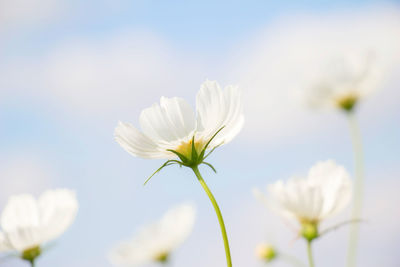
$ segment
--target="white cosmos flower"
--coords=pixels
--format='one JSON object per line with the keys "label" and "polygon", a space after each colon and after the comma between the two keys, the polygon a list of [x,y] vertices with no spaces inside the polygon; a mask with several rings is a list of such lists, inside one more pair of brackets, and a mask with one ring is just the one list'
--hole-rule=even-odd
{"label": "white cosmos flower", "polygon": [[172,250],[173,251],[182,244],[191,232],[195,221],[195,208],[189,204],[182,204],[171,209],[163,216],[161,220],[145,227],[140,230],[133,239],[121,243],[114,247],[109,254],[109,259],[113,265],[136,266],[146,264],[153,262],[166,262]]}
{"label": "white cosmos flower", "polygon": [[285,182],[280,180],[273,184],[268,186],[268,190],[270,195],[270,199],[264,199],[273,210],[284,216],[297,219],[301,224],[308,223],[317,224],[323,220],[336,214],[344,209],[348,204],[351,198],[352,190],[352,185],[349,174],[344,167],[337,165],[334,161],[330,161],[319,162],[310,169],[307,177],[303,178],[292,178]]}
{"label": "white cosmos flower", "polygon": [[146,158],[163,158],[170,159],[177,156],[169,150],[176,151],[189,158],[191,157],[192,147],[191,141],[194,136],[196,152],[200,153],[205,147],[208,141],[223,127],[223,128],[210,143],[207,148],[211,149],[219,145],[230,142],[238,133],[242,128],[244,121],[244,117],[242,113],[242,108],[241,95],[238,87],[227,86],[223,91],[216,81],[207,81],[202,84],[201,88],[196,97],[197,115],[184,99],[176,97],[171,98],[161,97],[160,103],[155,103],[151,107],[144,109],[140,115],[140,124],[143,132],[137,130],[132,124],[119,122],[115,130],[115,139],[125,150],[135,156]]}
{"label": "white cosmos flower", "polygon": [[359,100],[369,95],[379,87],[379,83],[383,81],[382,74],[374,56],[370,53],[358,53],[352,51],[348,53],[344,53],[339,56],[333,56],[325,62],[315,74],[314,78],[308,84],[307,96],[309,104],[313,107],[335,107],[350,111],[357,104]]}
{"label": "white cosmos flower", "polygon": [[74,220],[78,209],[78,203],[74,192],[66,189],[57,189],[44,192],[37,200],[32,195],[26,194],[11,196],[2,213],[0,223],[1,227],[0,236],[0,252],[18,251],[22,254],[28,250],[37,248],[40,252],[40,247],[44,244],[55,239],[65,232]]}

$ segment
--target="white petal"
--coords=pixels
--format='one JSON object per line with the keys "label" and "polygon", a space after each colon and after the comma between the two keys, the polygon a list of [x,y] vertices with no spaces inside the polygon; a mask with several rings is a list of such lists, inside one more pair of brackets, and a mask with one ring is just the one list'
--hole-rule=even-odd
{"label": "white petal", "polygon": [[119,122],[116,128],[114,133],[115,139],[126,151],[135,156],[146,158],[165,158],[166,153],[161,151],[156,143],[136,129],[135,127],[128,123]]}
{"label": "white petal", "polygon": [[208,80],[203,83],[200,90],[197,95],[196,100],[198,119],[198,131],[200,135],[207,139],[211,138],[220,128],[225,127],[216,137],[210,145],[210,148],[217,145],[230,142],[241,130],[244,123],[243,109],[239,87],[227,86],[223,92],[217,82]]}
{"label": "white petal", "polygon": [[38,203],[41,215],[42,236],[43,242],[50,241],[58,237],[63,233],[64,233],[74,220],[78,209],[78,202],[76,198],[75,193],[69,190],[65,189],[60,189],[56,190],[47,191],[40,196]]}
{"label": "white petal", "polygon": [[255,191],[256,197],[258,199],[264,204],[273,212],[283,217],[285,217],[291,219],[296,219],[295,214],[294,214],[287,209],[283,209],[281,204],[278,199],[277,195],[278,195],[280,191],[278,183],[282,182],[280,181],[275,182],[277,183],[267,186],[267,190],[269,193],[268,198],[267,196],[263,197],[262,198],[261,192],[259,192]]}
{"label": "white petal", "polygon": [[324,202],[324,197],[322,196],[320,188],[311,186],[308,186],[304,192],[303,191],[303,196],[305,196],[307,200],[307,201],[304,206],[305,207],[304,218],[307,218],[311,220],[315,220],[319,221],[321,219],[321,215]]}
{"label": "white petal", "polygon": [[41,244],[42,242],[41,228],[40,227],[36,227],[30,226],[32,227],[28,227],[18,228],[8,232],[5,234],[7,245],[12,249],[21,252],[27,249]]}
{"label": "white petal", "polygon": [[57,237],[69,226],[75,216],[77,208],[77,203],[74,194],[67,190],[56,190],[50,191],[43,194],[37,202],[32,196],[26,194],[13,196],[10,198],[1,216],[1,225],[4,232],[0,234],[0,251],[11,250],[23,251],[34,246],[40,245]]}
{"label": "white petal", "polygon": [[4,233],[0,231],[0,252],[5,252],[9,251],[13,249],[10,245],[7,239],[5,234]]}
{"label": "white petal", "polygon": [[349,202],[351,195],[351,183],[347,171],[342,167],[337,165],[332,161],[319,162],[311,168],[307,178],[291,178],[285,183],[281,181],[276,182],[268,187],[271,197],[271,202],[274,203],[273,210],[278,212],[284,216],[294,217],[300,220],[316,221],[317,222],[334,215],[344,209]]}
{"label": "white petal", "polygon": [[140,116],[140,124],[144,133],[157,143],[169,143],[179,141],[185,139],[185,140],[190,139],[192,134],[195,130],[196,124],[195,118],[193,110],[190,106],[184,99],[175,97],[173,98],[168,98],[162,97],[159,104],[154,104],[149,108],[143,110]]}
{"label": "white petal", "polygon": [[310,79],[306,94],[309,104],[313,107],[321,108],[322,107],[337,107],[337,100],[343,97],[354,96],[359,99],[367,96],[377,89],[382,82],[382,73],[374,55],[369,52],[359,51],[361,53],[354,53],[354,50],[349,53],[343,53],[330,58],[326,60],[319,69],[319,73],[315,72],[315,76]]}
{"label": "white petal", "polygon": [[127,241],[121,242],[113,247],[108,254],[108,258],[112,265],[118,266],[120,265],[125,266],[127,265],[132,266],[136,266],[143,265],[149,263],[153,260],[153,255],[150,253],[153,252],[145,247],[145,246]]}
{"label": "white petal", "polygon": [[331,216],[336,214],[342,210],[347,206],[350,201],[352,192],[352,184],[350,178],[350,176],[344,167],[337,165],[334,161],[328,160],[330,161],[319,162],[310,169],[309,175],[309,179],[312,183],[321,188],[321,191],[324,196],[324,206],[322,212],[323,212],[322,216],[325,217]]}
{"label": "white petal", "polygon": [[11,196],[3,211],[1,217],[1,226],[4,232],[10,232],[16,230],[20,228],[33,227],[39,226],[40,220],[40,216],[38,207],[36,201],[33,196],[26,194]]}
{"label": "white petal", "polygon": [[116,265],[126,265],[135,266],[153,262],[158,255],[166,253],[169,254],[186,239],[188,235],[191,231],[194,223],[195,215],[194,207],[188,204],[183,204],[168,211],[161,220],[146,227],[142,228],[132,240],[123,242],[114,247],[109,254],[110,262]]}
{"label": "white petal", "polygon": [[195,221],[195,209],[192,205],[188,204],[183,204],[168,211],[159,224],[165,233],[163,238],[168,241],[170,250],[172,250],[182,244],[191,232]]}

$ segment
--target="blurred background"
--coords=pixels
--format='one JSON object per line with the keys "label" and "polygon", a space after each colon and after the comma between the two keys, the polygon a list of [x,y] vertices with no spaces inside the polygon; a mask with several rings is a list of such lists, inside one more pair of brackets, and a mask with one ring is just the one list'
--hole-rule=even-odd
{"label": "blurred background", "polygon": [[[376,92],[359,106],[358,115],[363,136],[366,164],[366,189],[361,242],[358,266],[369,267],[400,267],[400,195],[398,191],[400,187],[400,4],[395,1],[340,0],[336,1],[154,1],[0,0],[0,211],[11,194],[30,192],[37,195],[48,188],[66,187],[76,190],[81,207],[74,224],[36,264],[40,266],[108,267],[107,252],[117,241],[129,238],[138,227],[158,219],[172,205],[188,201],[196,204],[197,219],[193,233],[187,241],[172,257],[172,267],[225,266],[225,256],[216,217],[207,198],[190,170],[171,166],[157,175],[144,187],[143,182],[163,161],[134,158],[124,151],[113,139],[113,131],[119,120],[138,125],[140,111],[158,101],[161,96],[182,96],[194,106],[196,93],[204,79],[217,80],[221,85],[238,84],[243,90],[246,122],[243,130],[233,142],[215,151],[209,161],[219,170],[217,175],[202,166],[205,178],[220,204],[227,226],[235,266],[264,266],[255,257],[254,246],[263,241],[272,242],[278,249],[297,256],[306,262],[305,246],[278,216],[270,212],[252,196],[252,190],[295,174],[303,175],[318,160],[334,159],[353,173],[351,144],[345,115],[333,110],[312,110],[306,106],[302,94],[308,72],[312,72],[316,62],[322,61],[336,48],[374,49],[384,66],[385,79]],[[316,266],[332,267],[344,266],[348,228],[345,227],[315,242]],[[0,265],[16,267],[28,265],[17,259],[10,259]],[[348,217],[345,213],[321,225],[325,228]],[[290,266],[277,261],[274,266]]]}

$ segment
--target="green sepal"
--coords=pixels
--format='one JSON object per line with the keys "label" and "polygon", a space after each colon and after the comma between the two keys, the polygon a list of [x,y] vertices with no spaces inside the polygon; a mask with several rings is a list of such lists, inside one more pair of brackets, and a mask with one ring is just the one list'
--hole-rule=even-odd
{"label": "green sepal", "polygon": [[209,163],[205,162],[201,162],[211,168],[214,172],[215,173],[217,173],[216,169]]}
{"label": "green sepal", "polygon": [[203,159],[204,160],[217,148],[222,144],[220,144],[211,149]]}
{"label": "green sepal", "polygon": [[197,152],[195,148],[195,135],[193,135],[192,140],[192,147],[191,156],[191,160],[194,164],[194,162],[198,162],[198,157],[199,159]]}
{"label": "green sepal", "polygon": [[163,168],[171,165],[176,164],[182,165],[182,163],[176,160],[169,160],[167,161],[160,167],[148,178],[146,180],[143,185],[146,185],[151,178],[157,173],[163,169]]}
{"label": "green sepal", "polygon": [[166,150],[170,152],[171,152],[178,156],[181,160],[183,164],[187,164],[189,163],[189,159],[187,157],[180,153],[174,150],[170,149]]}
{"label": "green sepal", "polygon": [[[225,126],[222,126],[210,139],[206,144],[201,153],[199,157],[199,158],[203,160],[204,159],[205,159],[204,155],[206,150],[211,142],[224,127],[225,129]],[[206,157],[210,154],[211,153],[208,153]],[[217,148],[219,146],[218,144]],[[213,148],[212,152],[214,150]]]}

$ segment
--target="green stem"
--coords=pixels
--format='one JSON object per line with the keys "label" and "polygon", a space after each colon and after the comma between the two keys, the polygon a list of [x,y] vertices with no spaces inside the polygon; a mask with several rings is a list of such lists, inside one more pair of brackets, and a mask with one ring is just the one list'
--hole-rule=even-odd
{"label": "green stem", "polygon": [[192,168],[198,180],[202,186],[204,190],[208,196],[213,206],[217,216],[221,230],[222,235],[224,243],[226,257],[227,265],[228,267],[232,267],[232,263],[231,258],[229,244],[227,235],[223,218],[219,207],[212,193],[205,182],[201,175],[197,166],[192,167]]}
{"label": "green stem", "polygon": [[30,260],[29,262],[30,262],[31,267],[35,267],[35,265],[34,260]]}
{"label": "green stem", "polygon": [[[353,150],[354,164],[355,179],[354,186],[354,197],[352,209],[351,214],[351,220],[358,220],[361,218],[362,210],[364,176],[363,157],[363,151],[360,130],[355,116],[353,112],[349,112],[348,115],[349,126],[351,137]],[[347,267],[355,267],[357,258],[357,251],[359,236],[359,224],[352,224],[350,228],[347,259]]]}
{"label": "green stem", "polygon": [[309,265],[310,267],[314,267],[315,266],[314,263],[312,252],[311,242],[313,241],[309,240],[307,242],[307,250]]}

